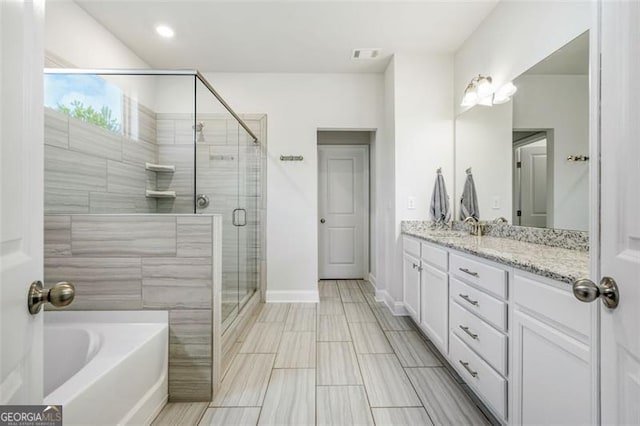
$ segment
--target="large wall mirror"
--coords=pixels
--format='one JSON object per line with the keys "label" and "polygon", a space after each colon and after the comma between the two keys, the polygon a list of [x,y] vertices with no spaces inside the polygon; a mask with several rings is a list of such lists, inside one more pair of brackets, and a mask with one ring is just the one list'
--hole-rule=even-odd
{"label": "large wall mirror", "polygon": [[454,202],[457,219],[461,195],[467,173],[471,172],[476,186],[480,220],[490,221],[501,216],[513,225],[587,231],[589,225],[589,35],[585,32],[522,74],[513,81],[518,90],[508,103],[490,106],[477,105],[456,117],[455,181]]}

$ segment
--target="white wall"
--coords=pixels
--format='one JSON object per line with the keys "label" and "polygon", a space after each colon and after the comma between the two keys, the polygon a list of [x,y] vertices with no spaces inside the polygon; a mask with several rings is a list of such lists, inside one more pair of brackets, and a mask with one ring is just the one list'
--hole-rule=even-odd
{"label": "white wall", "polygon": [[[383,76],[379,74],[233,74],[205,73],[206,77],[236,111],[246,113],[266,113],[268,134],[267,195],[267,300],[300,300],[317,298],[318,258],[317,133],[317,129],[353,129],[376,130],[376,151],[386,143],[383,127]],[[282,155],[304,155],[304,161],[299,163],[281,162],[278,157]],[[389,160],[376,155],[378,163]]]}
{"label": "white wall", "polygon": [[[147,69],[151,67],[75,3],[70,0],[47,0],[45,8],[45,51],[52,54],[77,68],[97,69],[102,68],[141,69]],[[154,77],[106,77],[105,79],[118,85],[132,98],[137,99],[147,107],[153,108],[156,83]]]}
{"label": "white wall", "polygon": [[524,75],[517,79],[518,91],[513,100],[513,129],[554,129],[553,154],[554,195],[553,200],[553,228],[588,231],[589,223],[589,162],[569,162],[565,159],[570,155],[589,155],[589,84],[587,75]]}
{"label": "white wall", "polygon": [[377,236],[377,251],[379,261],[376,266],[375,274],[371,277],[376,287],[378,296],[387,299],[390,303],[394,303],[386,288],[392,288],[395,277],[396,261],[395,255],[396,245],[395,214],[395,83],[395,59],[392,58],[384,74],[384,92],[383,115],[386,138],[386,143],[381,146],[379,145],[376,153],[378,168],[377,174],[379,178],[378,182],[379,196],[377,201],[378,211],[377,221],[380,231]]}
{"label": "white wall", "polygon": [[[395,301],[402,300],[402,242],[400,227],[402,220],[429,220],[429,206],[437,170],[440,166],[451,198],[453,188],[453,106],[452,101],[453,79],[453,55],[436,55],[420,56],[397,54],[394,57],[394,107],[395,127],[394,132],[395,162],[395,205],[394,230],[395,240],[393,246],[394,272],[392,281],[387,284],[387,291]],[[408,197],[415,198],[415,209],[408,209]]]}
{"label": "white wall", "polygon": [[468,38],[455,55],[455,81],[454,100],[458,113],[464,109],[459,106],[464,91],[471,78],[480,73],[492,76],[497,86],[512,80],[538,62],[590,28],[593,3],[578,1],[565,2],[555,1],[551,2],[541,1],[501,1],[472,35]]}
{"label": "white wall", "polygon": [[[455,155],[456,175],[454,204],[455,208],[455,220],[459,220],[460,200],[466,178],[466,168],[471,167],[478,198],[480,219],[484,221],[502,217],[512,220],[512,159],[513,155],[512,140],[512,101],[504,104],[490,107],[477,106],[459,115],[456,120],[456,140]],[[493,201],[496,197],[498,201],[499,207],[493,209]]]}

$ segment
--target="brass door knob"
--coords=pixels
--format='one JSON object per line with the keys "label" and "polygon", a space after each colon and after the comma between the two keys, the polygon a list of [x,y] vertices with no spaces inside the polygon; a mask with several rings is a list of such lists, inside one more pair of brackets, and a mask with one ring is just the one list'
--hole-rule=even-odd
{"label": "brass door knob", "polygon": [[29,312],[33,315],[38,314],[45,303],[50,303],[56,307],[63,307],[69,305],[74,300],[75,294],[75,288],[71,282],[59,282],[49,289],[44,289],[43,285],[41,281],[34,281],[30,287],[28,295],[28,306]]}

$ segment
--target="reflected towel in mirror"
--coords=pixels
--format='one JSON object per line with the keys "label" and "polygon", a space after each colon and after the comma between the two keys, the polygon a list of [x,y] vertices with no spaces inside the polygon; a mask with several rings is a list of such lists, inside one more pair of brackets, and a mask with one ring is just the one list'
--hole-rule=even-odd
{"label": "reflected towel in mirror", "polygon": [[431,220],[436,223],[448,223],[451,219],[451,212],[449,203],[449,199],[446,188],[443,176],[442,175],[440,169],[438,169],[431,200],[430,211]]}
{"label": "reflected towel in mirror", "polygon": [[472,217],[479,221],[479,209],[476,190],[472,174],[468,169],[464,187],[460,203],[460,210],[459,219],[463,220],[468,217]]}

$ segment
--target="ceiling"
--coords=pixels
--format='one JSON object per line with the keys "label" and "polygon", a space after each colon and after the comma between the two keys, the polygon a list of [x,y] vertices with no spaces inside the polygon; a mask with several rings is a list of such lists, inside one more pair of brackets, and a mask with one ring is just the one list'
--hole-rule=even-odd
{"label": "ceiling", "polygon": [[[154,68],[196,68],[204,71],[229,72],[383,72],[392,53],[437,53],[454,52],[494,8],[498,0],[409,1],[393,0],[346,1],[272,0],[251,1],[187,0],[75,0],[79,5]],[[350,58],[353,48],[382,48],[380,59],[355,61]],[[159,23],[167,24],[175,30],[175,37],[169,40],[160,38],[153,28]]]}
{"label": "ceiling", "polygon": [[524,74],[529,74],[542,75],[546,74],[553,75],[587,75],[589,72],[589,32],[585,32],[538,63],[525,72]]}

